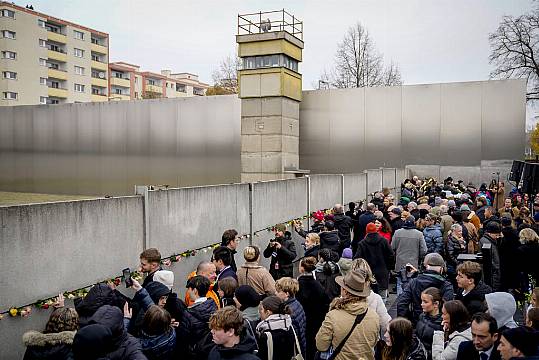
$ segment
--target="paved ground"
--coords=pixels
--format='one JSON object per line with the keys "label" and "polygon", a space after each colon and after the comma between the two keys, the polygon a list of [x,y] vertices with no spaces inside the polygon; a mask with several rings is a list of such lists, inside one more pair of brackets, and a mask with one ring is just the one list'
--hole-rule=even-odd
{"label": "paved ground", "polygon": [[64,201],[74,200],[89,199],[96,198],[96,197],[85,195],[74,195],[52,194],[27,193],[17,192],[6,192],[0,191],[0,206],[6,206],[26,204],[47,202]]}

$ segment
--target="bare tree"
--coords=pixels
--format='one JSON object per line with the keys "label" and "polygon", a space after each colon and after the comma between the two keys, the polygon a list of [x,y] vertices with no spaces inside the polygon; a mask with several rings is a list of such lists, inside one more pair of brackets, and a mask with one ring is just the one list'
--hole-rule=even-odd
{"label": "bare tree", "polygon": [[226,93],[237,93],[238,91],[237,70],[241,63],[241,59],[238,57],[233,55],[229,55],[220,61],[218,68],[214,70],[212,74],[212,78],[214,83],[214,87],[218,87],[224,89]]}
{"label": "bare tree", "polygon": [[349,28],[342,41],[338,46],[337,52],[335,56],[335,67],[329,71],[325,71],[321,76],[321,83],[328,83],[333,87],[340,88],[365,87],[391,85],[398,85],[402,84],[401,75],[398,66],[392,62],[388,68],[384,69],[382,55],[377,52],[374,43],[367,30],[360,22]]}
{"label": "bare tree", "polygon": [[493,78],[523,78],[527,79],[527,101],[539,100],[539,67],[538,63],[539,59],[539,9],[535,9],[533,12],[516,17],[510,16],[504,16],[495,32],[489,35],[489,39],[491,47],[491,53],[489,57],[489,62],[497,67],[489,74]]}

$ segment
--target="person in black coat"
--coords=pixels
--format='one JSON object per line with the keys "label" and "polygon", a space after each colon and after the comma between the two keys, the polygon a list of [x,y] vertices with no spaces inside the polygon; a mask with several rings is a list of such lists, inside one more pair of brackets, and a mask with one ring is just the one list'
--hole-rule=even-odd
{"label": "person in black coat", "polygon": [[314,233],[310,233],[306,236],[304,245],[303,245],[305,250],[304,253],[304,257],[308,257],[311,256],[317,258],[318,258],[318,254],[320,249],[320,238],[318,234]]}
{"label": "person in black coat", "polygon": [[339,237],[339,233],[335,226],[333,221],[327,219],[324,226],[324,231],[319,233],[320,239],[320,249],[329,249],[337,253],[341,253],[339,251],[341,248],[341,241]]}
{"label": "person in black coat", "polygon": [[316,266],[314,273],[316,280],[321,284],[329,298],[332,300],[337,297],[339,297],[341,292],[340,287],[335,281],[336,277],[341,275],[339,267],[335,260],[339,261],[338,260],[338,254],[328,249],[323,249],[319,251],[319,260]]}
{"label": "person in black coat", "polygon": [[457,266],[457,278],[456,278],[458,289],[454,300],[460,300],[465,306],[470,314],[474,314],[478,312],[484,312],[488,309],[485,303],[485,295],[492,292],[492,288],[481,281],[482,275],[481,265],[477,263],[469,261],[465,261]]}
{"label": "person in black coat", "polygon": [[298,277],[299,289],[296,295],[296,299],[300,302],[303,307],[306,319],[306,360],[313,360],[316,350],[316,344],[315,337],[325,317],[325,315],[329,310],[329,306],[330,300],[321,284],[314,278],[313,273],[316,267],[317,259],[313,257],[305,257],[300,262],[299,268],[300,276]]}
{"label": "person in black coat", "polygon": [[350,247],[351,241],[351,232],[354,225],[352,219],[344,214],[344,210],[342,204],[336,204],[333,209],[334,217],[334,221],[335,227],[338,231],[339,237],[341,241],[341,247],[336,251],[340,254],[344,248]]}
{"label": "person in black coat", "polygon": [[26,332],[23,336],[23,343],[27,348],[24,355],[24,360],[70,360],[73,358],[72,347],[73,339],[79,326],[78,315],[74,309],[62,307],[53,311],[47,323],[43,333],[35,331]]}
{"label": "person in black coat", "polygon": [[[496,319],[490,315],[485,313],[477,313],[472,316],[471,331],[474,337],[475,341],[465,341],[460,343],[457,355],[457,360],[501,360],[501,356],[498,350],[499,338]],[[481,353],[490,353],[487,358],[481,357]]]}
{"label": "person in black coat", "polygon": [[520,289],[520,277],[519,273],[520,265],[519,265],[522,260],[519,256],[519,250],[521,244],[516,230],[512,228],[512,219],[508,217],[502,217],[501,220],[503,237],[500,242],[499,249],[500,254],[504,254],[500,258],[500,268],[503,269],[501,273],[501,291],[508,291],[512,289]]}
{"label": "person in black coat", "polygon": [[423,311],[419,317],[415,330],[416,335],[423,344],[427,352],[428,359],[431,359],[433,337],[434,331],[439,331],[443,330],[442,323],[442,315],[441,311],[442,303],[442,297],[439,289],[431,287],[424,290],[421,295],[422,304],[421,305]]}
{"label": "person in black coat", "polygon": [[162,270],[160,265],[161,259],[161,255],[157,248],[150,248],[143,251],[140,255],[140,271],[147,274],[142,284],[142,287],[146,287],[146,285],[153,281],[153,276],[157,271]]}
{"label": "person in black coat", "polygon": [[231,253],[231,258],[230,265],[233,271],[237,273],[237,267],[235,261],[235,255],[237,252],[236,247],[237,249],[238,241],[238,232],[234,229],[229,229],[224,231],[222,237],[221,246],[227,246]]}
{"label": "person in black coat", "polygon": [[[88,324],[98,324],[110,330],[112,336],[110,340],[110,345],[105,356],[104,357],[111,360],[121,360],[125,359],[134,360],[146,360],[146,356],[142,353],[140,341],[128,333],[124,327],[123,314],[119,308],[108,305],[104,305],[97,310],[90,320]],[[77,335],[75,336],[73,349],[76,356],[79,344],[75,348],[75,340],[77,340]]]}
{"label": "person in black coat", "polygon": [[372,203],[368,203],[366,207],[366,211],[359,217],[358,222],[358,226],[357,237],[354,233],[354,238],[351,245],[354,254],[357,250],[357,244],[365,237],[367,224],[375,221],[376,218],[374,214],[376,210],[376,206]]}
{"label": "person in black coat", "polygon": [[371,268],[376,280],[378,287],[378,291],[383,298],[385,298],[389,283],[389,270],[392,269],[395,261],[394,254],[387,240],[378,234],[374,223],[368,223],[366,230],[367,234],[364,240],[359,243],[353,259],[360,258],[365,259]]}
{"label": "person in black coat", "polygon": [[109,305],[118,307],[119,309],[123,309],[126,299],[123,295],[116,290],[113,290],[108,284],[100,283],[93,286],[85,297],[75,298],[74,301],[75,309],[79,315],[79,322],[82,327],[88,324],[89,320],[100,307],[104,305]]}
{"label": "person in black coat", "polygon": [[518,251],[519,252],[520,266],[519,264],[520,269],[526,277],[530,276],[534,279],[536,284],[539,284],[539,266],[537,266],[537,259],[539,259],[539,237],[537,233],[533,230],[529,228],[520,230],[519,237],[522,244]]}
{"label": "person in black coat", "polygon": [[404,224],[404,222],[401,218],[402,211],[398,207],[394,207],[388,214],[391,227],[392,231],[392,236],[398,230],[402,228]]}
{"label": "person in black coat", "polygon": [[177,351],[182,354],[187,354],[189,359],[206,359],[211,349],[211,336],[208,335],[210,331],[208,327],[208,323],[211,315],[217,310],[217,306],[214,301],[205,297],[210,287],[210,283],[208,279],[200,275],[197,275],[188,280],[186,287],[190,297],[194,300],[194,304],[188,307],[180,323],[177,333]]}
{"label": "person in black coat", "polygon": [[293,261],[297,255],[295,245],[293,241],[285,238],[284,235],[286,231],[286,225],[282,224],[275,225],[275,237],[268,245],[264,251],[263,254],[265,258],[271,258],[269,271],[273,278],[276,280],[282,277],[293,277]]}

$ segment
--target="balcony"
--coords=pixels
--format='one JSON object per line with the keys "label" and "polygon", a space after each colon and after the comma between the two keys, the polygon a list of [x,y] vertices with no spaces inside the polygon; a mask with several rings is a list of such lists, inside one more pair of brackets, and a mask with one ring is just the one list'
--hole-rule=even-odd
{"label": "balcony", "polygon": [[130,96],[129,95],[117,94],[112,94],[109,96],[109,100],[112,101],[120,101],[131,100]]}
{"label": "balcony", "polygon": [[123,87],[128,88],[130,87],[130,81],[129,79],[119,78],[111,75],[110,80],[111,85]]}
{"label": "balcony", "polygon": [[49,78],[53,78],[61,80],[67,80],[67,72],[65,71],[49,68],[48,71],[48,76]]}
{"label": "balcony", "polygon": [[145,90],[146,92],[150,92],[162,94],[163,92],[163,90],[161,86],[152,85],[148,84],[146,84]]}
{"label": "balcony", "polygon": [[108,80],[106,79],[104,79],[92,77],[91,81],[91,85],[92,85],[100,87],[108,87]]}
{"label": "balcony", "polygon": [[62,52],[52,51],[54,50],[48,50],[48,54],[47,55],[49,59],[58,61],[62,62],[66,62],[67,60],[67,54]]}
{"label": "balcony", "polygon": [[59,43],[66,44],[67,42],[67,36],[60,33],[52,32],[53,31],[48,31],[47,34],[47,39],[50,41],[58,42]]}
{"label": "balcony", "polygon": [[92,60],[91,63],[91,67],[95,69],[101,70],[106,72],[108,71],[108,67],[107,63],[95,61],[96,60]]}
{"label": "balcony", "polygon": [[68,91],[65,89],[59,88],[55,88],[49,87],[48,90],[48,96],[51,97],[63,98],[67,98],[68,94]]}
{"label": "balcony", "polygon": [[101,54],[107,54],[108,52],[108,48],[105,46],[99,44],[91,43],[91,51],[94,52]]}
{"label": "balcony", "polygon": [[91,101],[94,102],[102,102],[107,101],[109,100],[107,96],[107,95],[96,94],[92,94],[91,97]]}

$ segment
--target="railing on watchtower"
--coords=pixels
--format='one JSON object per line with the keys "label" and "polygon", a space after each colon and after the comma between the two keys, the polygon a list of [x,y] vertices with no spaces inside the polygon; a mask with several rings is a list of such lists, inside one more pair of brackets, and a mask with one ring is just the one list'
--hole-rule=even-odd
{"label": "railing on watchtower", "polygon": [[303,22],[298,19],[293,15],[283,9],[281,10],[238,15],[238,35],[254,34],[268,32],[286,31],[293,36],[303,41]]}

